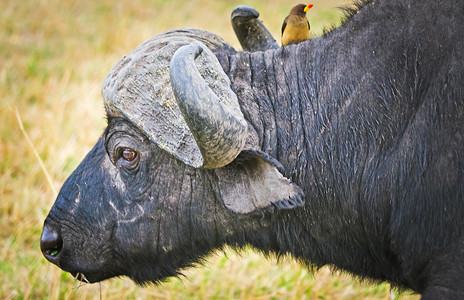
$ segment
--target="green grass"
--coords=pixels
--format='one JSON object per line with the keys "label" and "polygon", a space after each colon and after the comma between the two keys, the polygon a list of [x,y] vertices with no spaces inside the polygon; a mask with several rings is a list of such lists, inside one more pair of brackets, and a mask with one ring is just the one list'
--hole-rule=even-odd
{"label": "green grass", "polygon": [[[212,256],[206,265],[185,271],[186,278],[168,280],[164,285],[139,288],[126,278],[119,278],[92,285],[83,285],[45,260],[40,253],[39,242],[42,224],[56,196],[56,191],[97,140],[105,125],[104,113],[100,92],[102,81],[114,63],[137,45],[153,35],[174,27],[195,27],[213,31],[221,35],[235,47],[240,48],[230,25],[230,14],[234,6],[245,3],[258,9],[265,24],[279,42],[281,22],[293,4],[286,1],[207,1],[123,0],[119,1],[67,0],[3,0],[0,11],[0,226],[0,299],[98,299],[101,295],[103,299],[302,299],[392,299],[390,287],[386,284],[376,286],[358,282],[349,276],[330,272],[326,267],[313,275],[290,259],[285,259],[278,263],[248,250],[240,255],[228,250],[227,258],[221,253]],[[314,33],[320,35],[323,27],[336,23],[339,15],[333,8],[345,2],[340,0],[314,0],[315,7],[308,13]],[[32,143],[32,148],[20,127],[17,112]],[[406,294],[401,299],[418,299]],[[47,180],[45,171],[49,174],[51,181]]]}

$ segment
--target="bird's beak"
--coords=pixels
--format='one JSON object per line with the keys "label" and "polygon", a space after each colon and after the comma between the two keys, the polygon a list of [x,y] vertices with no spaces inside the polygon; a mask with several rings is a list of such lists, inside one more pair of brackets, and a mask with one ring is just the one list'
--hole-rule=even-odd
{"label": "bird's beak", "polygon": [[306,12],[311,8],[314,6],[312,4],[308,4],[304,9],[304,12]]}

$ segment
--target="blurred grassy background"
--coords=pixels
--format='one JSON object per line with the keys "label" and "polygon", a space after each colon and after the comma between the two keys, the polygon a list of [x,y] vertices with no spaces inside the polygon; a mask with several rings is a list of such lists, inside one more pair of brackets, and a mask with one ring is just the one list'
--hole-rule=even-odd
{"label": "blurred grassy background", "polygon": [[[388,283],[374,286],[358,282],[345,275],[331,274],[326,267],[313,276],[289,258],[280,262],[268,261],[251,250],[240,256],[231,251],[213,256],[207,265],[186,271],[187,278],[170,280],[161,286],[137,287],[128,278],[114,279],[98,284],[82,286],[69,275],[46,261],[40,253],[39,242],[43,221],[55,199],[57,190],[97,140],[105,125],[104,112],[100,94],[101,85],[108,71],[117,60],[146,39],[165,30],[178,27],[197,27],[218,33],[239,50],[229,19],[232,9],[239,4],[254,6],[261,14],[261,18],[279,43],[281,22],[295,2],[282,0],[239,1],[231,0],[211,1],[122,0],[118,1],[14,0],[2,0],[0,10],[0,228],[0,299],[92,299],[101,297],[105,299],[296,299],[387,299],[398,297],[397,293],[391,292]],[[349,0],[313,0],[314,7],[308,14],[315,35],[321,35],[322,27],[337,23],[341,12],[334,9]],[[21,129],[20,123],[28,134],[33,147],[29,143]],[[419,299],[405,293],[402,299]],[[43,164],[43,169],[34,153],[35,148]]]}

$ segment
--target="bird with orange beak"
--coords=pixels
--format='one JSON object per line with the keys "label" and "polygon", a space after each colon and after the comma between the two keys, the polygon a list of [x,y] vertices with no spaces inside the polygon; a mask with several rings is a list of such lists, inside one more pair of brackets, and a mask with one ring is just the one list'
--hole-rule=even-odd
{"label": "bird with orange beak", "polygon": [[296,44],[309,39],[310,37],[310,25],[308,20],[306,16],[306,12],[314,6],[311,4],[306,5],[304,4],[298,4],[292,8],[288,16],[284,20],[282,27],[282,47],[291,44]]}

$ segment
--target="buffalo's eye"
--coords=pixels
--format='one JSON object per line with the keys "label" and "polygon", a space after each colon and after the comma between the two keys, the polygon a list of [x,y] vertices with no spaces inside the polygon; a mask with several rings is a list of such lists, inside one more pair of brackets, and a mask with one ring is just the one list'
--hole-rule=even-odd
{"label": "buffalo's eye", "polygon": [[138,166],[139,156],[138,152],[132,149],[128,148],[121,148],[116,152],[117,154],[114,161],[115,165],[119,168],[122,167],[132,169],[137,167]]}
{"label": "buffalo's eye", "polygon": [[130,162],[134,161],[137,157],[137,152],[131,149],[123,149],[121,153],[121,157],[127,161]]}

